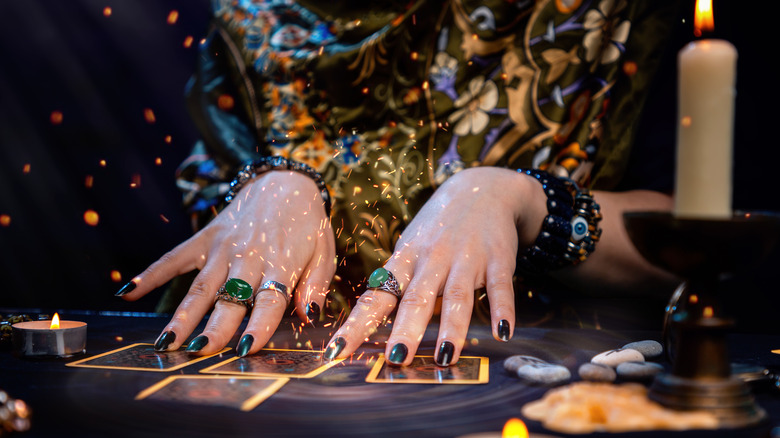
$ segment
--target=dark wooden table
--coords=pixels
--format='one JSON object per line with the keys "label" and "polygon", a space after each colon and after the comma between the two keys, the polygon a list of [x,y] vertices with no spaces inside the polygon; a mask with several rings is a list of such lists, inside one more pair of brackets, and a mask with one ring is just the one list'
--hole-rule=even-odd
{"label": "dark wooden table", "polygon": [[[528,354],[567,366],[576,378],[576,369],[598,352],[619,347],[630,341],[658,338],[658,333],[580,329],[518,328],[509,344],[494,341],[487,326],[472,326],[464,355],[487,356],[490,360],[490,381],[486,385],[373,384],[364,382],[369,370],[364,358],[382,353],[389,328],[384,328],[357,351],[364,354],[360,360],[346,361],[311,379],[293,379],[275,394],[251,411],[245,412],[227,408],[133,399],[139,392],[172,373],[75,368],[64,366],[70,360],[33,360],[16,357],[7,347],[0,354],[0,387],[13,397],[23,399],[33,409],[32,428],[18,437],[78,436],[83,437],[115,437],[308,436],[415,436],[454,437],[470,433],[500,430],[508,418],[520,417],[520,409],[525,403],[540,398],[548,388],[525,384],[503,371],[502,360],[512,354]],[[61,318],[88,322],[87,357],[137,342],[153,342],[168,319],[166,315],[87,312],[63,312]],[[771,428],[780,424],[780,392],[763,382],[753,388],[759,403],[769,414],[769,420],[759,427],[737,431],[701,431],[621,434],[617,436],[700,436],[769,436]],[[780,356],[771,353],[771,349],[780,348],[780,337],[740,334],[730,337],[731,357],[737,362],[780,370]],[[307,328],[294,340],[289,322],[284,322],[273,340],[276,348],[296,348],[296,343],[311,340],[315,346],[328,340],[333,328]],[[438,327],[432,324],[427,331],[418,354],[432,354]],[[200,369],[225,359],[215,357],[174,372],[180,374],[197,374]],[[534,422],[528,422],[529,430],[555,435]],[[590,436],[616,436],[612,434],[595,434]]]}

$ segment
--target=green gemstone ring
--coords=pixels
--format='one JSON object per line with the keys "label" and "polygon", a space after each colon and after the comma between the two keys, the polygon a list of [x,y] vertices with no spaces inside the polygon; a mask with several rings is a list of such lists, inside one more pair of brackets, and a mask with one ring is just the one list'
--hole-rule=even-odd
{"label": "green gemstone ring", "polygon": [[399,285],[394,275],[388,270],[384,268],[378,268],[368,277],[368,288],[379,290],[392,294],[400,299],[402,295]]}
{"label": "green gemstone ring", "polygon": [[220,287],[217,293],[217,300],[220,300],[245,306],[248,311],[251,311],[253,304],[253,287],[247,282],[237,278],[230,278],[224,285]]}

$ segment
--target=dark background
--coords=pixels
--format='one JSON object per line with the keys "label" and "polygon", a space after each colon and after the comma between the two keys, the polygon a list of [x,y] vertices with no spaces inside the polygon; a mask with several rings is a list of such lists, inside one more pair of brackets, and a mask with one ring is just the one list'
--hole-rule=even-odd
{"label": "dark background", "polygon": [[[196,62],[198,41],[206,33],[210,8],[207,0],[68,0],[0,1],[0,215],[10,216],[10,224],[0,227],[0,307],[34,307],[48,309],[94,309],[132,311],[153,311],[159,292],[132,304],[112,296],[123,284],[192,233],[188,217],[180,206],[180,195],[175,186],[175,170],[198,136],[186,111],[182,92]],[[780,210],[775,169],[780,160],[773,132],[777,124],[775,71],[769,69],[767,60],[774,56],[774,40],[767,17],[751,2],[751,10],[733,2],[715,1],[716,36],[730,40],[739,50],[735,135],[734,208],[749,210]],[[639,129],[641,147],[632,160],[660,174],[671,175],[673,163],[651,158],[671,156],[675,139],[675,53],[692,38],[692,1],[685,0],[665,62]],[[771,303],[778,291],[770,269],[761,269],[740,283],[757,292],[736,294],[735,306],[749,308],[751,324],[772,320]],[[98,226],[86,225],[82,215],[90,208],[99,214]],[[62,123],[52,123],[51,117],[56,110],[62,113]],[[170,25],[167,20],[171,11],[178,11],[178,20]],[[776,250],[764,268],[780,262]],[[145,109],[151,109],[156,119],[151,123],[145,119]],[[188,35],[194,38],[191,48],[183,47]],[[87,176],[94,178],[92,188],[84,186]],[[121,281],[112,280],[111,271],[121,274]]]}

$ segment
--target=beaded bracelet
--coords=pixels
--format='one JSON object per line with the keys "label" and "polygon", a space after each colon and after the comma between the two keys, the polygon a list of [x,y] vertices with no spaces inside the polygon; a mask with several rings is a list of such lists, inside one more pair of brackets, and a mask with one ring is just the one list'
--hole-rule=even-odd
{"label": "beaded bracelet", "polygon": [[547,198],[547,207],[548,215],[544,218],[541,231],[533,245],[523,250],[518,259],[518,267],[529,274],[540,274],[569,265],[575,265],[585,260],[594,250],[602,232],[597,223],[602,219],[599,205],[594,200],[589,189],[581,189],[571,179],[554,177],[546,172],[534,169],[518,169],[519,172],[532,176],[541,183]]}
{"label": "beaded bracelet", "polygon": [[324,206],[327,217],[330,217],[331,207],[330,195],[323,179],[320,174],[314,169],[306,164],[285,158],[281,156],[266,156],[249,162],[240,170],[234,180],[230,183],[230,187],[225,197],[225,202],[230,203],[247,182],[259,175],[266,172],[274,170],[288,170],[301,173],[309,177],[314,181],[318,188],[324,201]]}

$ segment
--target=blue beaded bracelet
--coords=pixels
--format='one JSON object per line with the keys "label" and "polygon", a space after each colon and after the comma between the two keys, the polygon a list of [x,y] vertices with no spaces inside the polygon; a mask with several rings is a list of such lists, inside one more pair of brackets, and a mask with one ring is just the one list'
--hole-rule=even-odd
{"label": "blue beaded bracelet", "polygon": [[274,170],[288,170],[301,173],[309,177],[314,181],[318,188],[324,201],[324,206],[327,217],[330,217],[331,207],[330,195],[326,185],[320,174],[313,168],[303,163],[299,162],[280,156],[268,156],[247,162],[231,183],[225,198],[225,203],[230,203],[247,182],[259,175],[266,172]]}
{"label": "blue beaded bracelet", "polygon": [[557,178],[543,171],[532,169],[518,169],[518,171],[533,177],[540,182],[547,197],[547,207],[548,215],[544,218],[541,231],[532,245],[522,251],[517,260],[518,268],[527,273],[538,275],[570,265],[575,265],[583,261],[593,252],[601,234],[598,224],[601,219],[600,207],[594,200],[589,189],[580,189],[575,182],[566,178]]}

